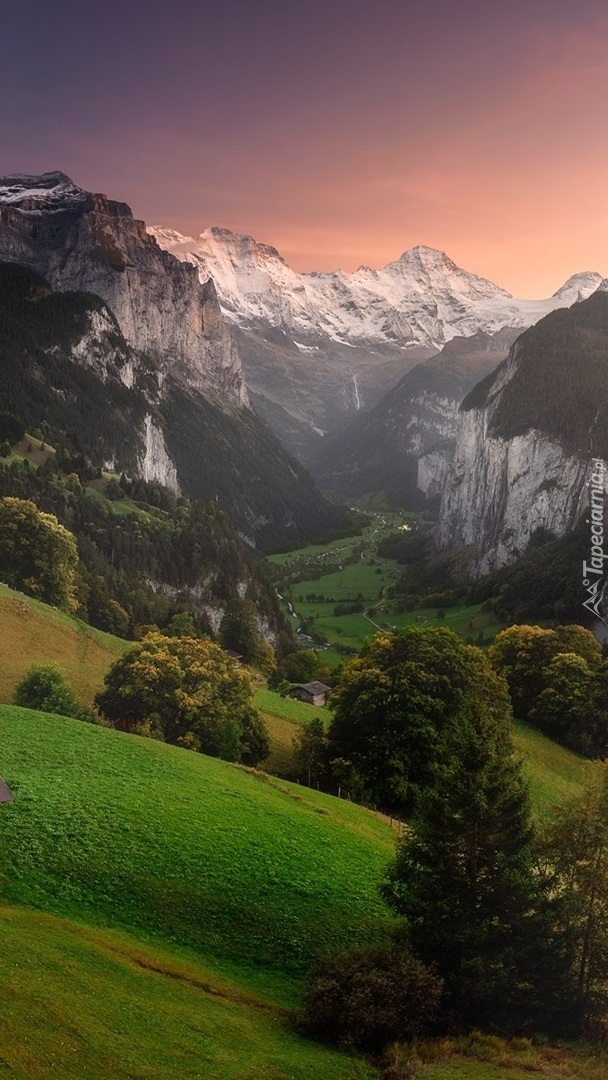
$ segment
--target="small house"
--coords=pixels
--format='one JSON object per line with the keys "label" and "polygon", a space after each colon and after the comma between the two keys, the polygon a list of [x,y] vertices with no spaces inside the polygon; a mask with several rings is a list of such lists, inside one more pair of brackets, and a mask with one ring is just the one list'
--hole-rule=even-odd
{"label": "small house", "polygon": [[114,729],[126,733],[133,733],[141,722],[141,718],[133,712],[127,712],[113,722]]}
{"label": "small house", "polygon": [[321,706],[325,705],[331,688],[325,684],[319,681],[313,681],[308,683],[296,685],[290,689],[287,695],[312,705]]}

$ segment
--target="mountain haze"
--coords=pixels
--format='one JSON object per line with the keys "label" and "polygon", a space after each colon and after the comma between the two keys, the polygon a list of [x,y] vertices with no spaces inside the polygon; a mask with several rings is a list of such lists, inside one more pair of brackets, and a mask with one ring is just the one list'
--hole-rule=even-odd
{"label": "mountain haze", "polygon": [[343,272],[298,274],[289,267],[275,248],[215,226],[192,238],[158,226],[150,230],[162,247],[197,267],[201,281],[213,278],[224,313],[235,329],[247,381],[255,407],[286,443],[307,461],[318,452],[319,438],[336,431],[358,412],[370,408],[417,363],[435,353],[456,336],[470,337],[480,331],[490,335],[505,327],[525,328],[552,310],[588,296],[602,281],[600,273],[575,274],[551,298],[522,301],[485,279],[461,269],[442,252],[421,245],[405,252],[396,260],[377,270],[363,266],[351,274]]}
{"label": "mountain haze", "polygon": [[311,465],[311,471],[323,488],[350,499],[361,499],[381,491],[392,501],[413,509],[438,499],[446,478],[461,423],[459,406],[466,393],[504,358],[518,331],[505,328],[492,336],[480,331],[470,337],[455,337],[435,356],[417,365],[369,411],[358,414],[347,427],[322,443],[322,454]]}

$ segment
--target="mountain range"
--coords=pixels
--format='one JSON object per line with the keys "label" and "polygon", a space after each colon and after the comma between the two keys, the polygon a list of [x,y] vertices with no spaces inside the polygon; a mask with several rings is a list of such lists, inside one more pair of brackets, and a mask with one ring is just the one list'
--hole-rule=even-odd
{"label": "mountain range", "polygon": [[538,300],[519,299],[484,278],[461,269],[443,252],[417,245],[380,270],[363,266],[354,272],[296,273],[274,248],[223,228],[207,228],[195,239],[168,229],[154,226],[150,231],[161,247],[198,269],[201,282],[213,278],[223,312],[234,330],[254,408],[305,462],[318,455],[321,436],[334,433],[360,411],[373,407],[413,366],[434,354],[455,337],[471,337],[480,331],[489,336],[504,328],[524,329],[551,311],[587,297],[601,284],[602,276],[595,271],[575,274],[549,298]]}
{"label": "mountain range", "polygon": [[[36,350],[20,354],[26,380],[43,382],[45,366],[55,370],[56,435],[79,429],[82,445],[92,451],[93,430],[99,433],[103,464],[164,483],[190,496],[214,500],[228,512],[248,542],[267,547],[319,536],[345,526],[345,513],[322,498],[311,479],[249,407],[239,356],[230,330],[221,312],[212,280],[201,283],[197,271],[161,249],[126,205],[76,187],[64,174],[55,172],[36,177],[16,176],[0,178],[0,259],[30,270],[42,280],[27,286],[37,295],[57,292],[72,298],[52,303],[56,325],[35,328]],[[85,403],[65,389],[75,365],[88,370],[96,386]],[[48,395],[30,394],[29,422],[33,422],[37,401],[42,420],[48,408]],[[21,305],[26,336],[29,313],[38,320],[44,305]],[[82,430],[81,413],[98,412],[99,420],[88,433]]]}
{"label": "mountain range", "polygon": [[301,274],[292,271],[275,249],[220,228],[207,229],[196,241],[166,229],[146,229],[126,205],[80,189],[61,173],[0,178],[0,260],[22,266],[27,279],[1,278],[8,291],[8,321],[4,323],[5,396],[30,425],[48,424],[53,438],[111,468],[161,482],[187,495],[213,500],[229,512],[244,538],[267,549],[329,534],[347,526],[346,513],[320,495],[311,478],[266,427],[264,416],[287,444],[309,459],[321,485],[348,500],[379,493],[412,507],[440,503],[437,543],[468,548],[474,574],[491,570],[517,557],[536,528],[565,533],[580,515],[588,456],[603,451],[600,435],[608,319],[606,283],[597,272],[576,273],[548,300],[519,300],[490,282],[459,269],[444,253],[418,246],[380,270]]}

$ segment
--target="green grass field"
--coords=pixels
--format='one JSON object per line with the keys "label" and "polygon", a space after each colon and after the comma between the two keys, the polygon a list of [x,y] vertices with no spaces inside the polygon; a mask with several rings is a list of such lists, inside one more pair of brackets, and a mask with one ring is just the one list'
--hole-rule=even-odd
{"label": "green grass field", "polygon": [[278,553],[268,556],[268,562],[281,566],[292,564],[296,559],[307,558],[322,555],[326,552],[339,553],[345,556],[350,555],[354,546],[361,542],[364,533],[352,537],[342,538],[323,544],[314,544],[285,553]]}
{"label": "green grass field", "polygon": [[[0,1075],[22,1080],[51,1076],[64,1080],[198,1080],[377,1080],[379,1073],[360,1060],[329,1051],[298,1036],[291,1024],[305,970],[320,951],[381,939],[392,920],[377,891],[396,837],[384,820],[347,801],[176,748],[70,720],[6,706],[0,707],[0,772],[15,792],[16,803],[0,807],[0,950]],[[8,698],[18,677],[34,660],[53,659],[61,664],[84,702],[99,688],[107,667],[128,644],[0,586],[0,622],[8,639],[0,689]],[[531,1072],[592,1080],[608,1080],[608,1066],[565,1050],[527,1056],[510,1051],[502,1055],[445,1046],[434,1054],[427,1049],[420,1080],[521,1080]],[[544,818],[557,802],[581,791],[586,762],[518,723],[514,737],[529,781],[535,814]],[[256,690],[256,703],[267,718],[274,748],[266,768],[281,773],[290,765],[293,738],[312,715],[329,719],[329,712],[262,690]],[[443,625],[453,625],[463,612],[450,608]],[[418,611],[404,616],[415,623]]]}
{"label": "green grass field", "polygon": [[363,1062],[326,1049],[298,1036],[291,1026],[291,1018],[281,1008],[256,997],[238,985],[209,973],[203,966],[182,960],[118,932],[89,927],[30,910],[6,908],[0,910],[0,1074],[12,1080],[34,1080],[51,1076],[59,1080],[271,1080],[372,1080],[378,1073]]}
{"label": "green grass field", "polygon": [[[385,592],[400,577],[401,569],[395,561],[377,556],[377,545],[383,537],[409,524],[415,526],[415,515],[392,515],[385,513],[374,513],[371,524],[360,535],[326,545],[311,546],[286,554],[270,556],[269,562],[281,567],[283,577],[279,581],[279,591],[285,602],[290,601],[299,619],[309,619],[315,632],[331,644],[357,650],[380,629],[399,628],[409,625],[444,625],[452,628],[463,637],[481,645],[489,644],[502,627],[493,614],[482,612],[481,605],[446,608],[443,617],[437,617],[437,608],[419,609],[409,612],[395,613]],[[365,612],[342,615],[334,615],[336,604],[360,602]],[[330,648],[323,657],[335,666],[345,658]],[[338,555],[345,560],[362,546],[363,550],[355,562],[339,564]],[[288,613],[289,622],[293,622],[293,615]],[[329,572],[323,572],[326,564]]]}
{"label": "green grass field", "polygon": [[516,751],[523,763],[524,772],[528,781],[534,809],[538,816],[543,817],[549,815],[552,806],[577,796],[581,791],[585,783],[585,775],[589,764],[586,760],[553,742],[537,731],[525,724],[515,721],[514,738]]}
{"label": "green grass field", "polygon": [[393,848],[394,836],[383,823],[359,807],[285,783],[264,782],[259,775],[198,754],[94,726],[11,707],[0,710],[0,772],[16,795],[16,802],[2,809],[0,840],[1,892],[10,902],[33,905],[57,914],[117,926],[196,952],[217,969],[267,991],[287,1004],[293,1001],[302,975],[318,951],[376,938],[386,925],[387,913],[377,889]]}
{"label": "green grass field", "polygon": [[56,609],[0,584],[0,625],[4,645],[0,667],[0,702],[10,703],[13,699],[15,687],[27,669],[34,663],[53,661],[60,665],[74,689],[81,705],[91,705],[94,695],[103,685],[104,676],[110,666],[126,649],[130,643],[98,630]]}
{"label": "green grass field", "polygon": [[326,726],[329,722],[332,714],[328,708],[320,706],[313,706],[289,697],[284,697],[268,689],[257,689],[254,693],[254,703],[258,709],[273,716],[290,720],[299,725],[304,725],[314,718],[321,718]]}

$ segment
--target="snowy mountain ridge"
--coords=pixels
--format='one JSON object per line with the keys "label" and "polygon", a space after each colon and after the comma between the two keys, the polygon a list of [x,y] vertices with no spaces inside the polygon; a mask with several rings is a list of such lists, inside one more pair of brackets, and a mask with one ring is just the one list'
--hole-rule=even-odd
{"label": "snowy mountain ridge", "polygon": [[149,231],[161,247],[198,268],[201,281],[214,280],[223,311],[229,320],[242,329],[279,328],[305,352],[328,341],[358,347],[395,346],[406,350],[416,346],[437,349],[456,336],[471,336],[479,331],[492,334],[506,326],[526,328],[556,308],[569,305],[592,294],[604,280],[598,272],[585,272],[573,275],[552,297],[537,300],[519,299],[484,278],[461,269],[443,252],[424,246],[414,247],[379,270],[361,266],[353,274],[342,271],[298,273],[290,268],[276,249],[220,227],[208,227],[196,238],[184,236],[173,230],[153,226]]}

